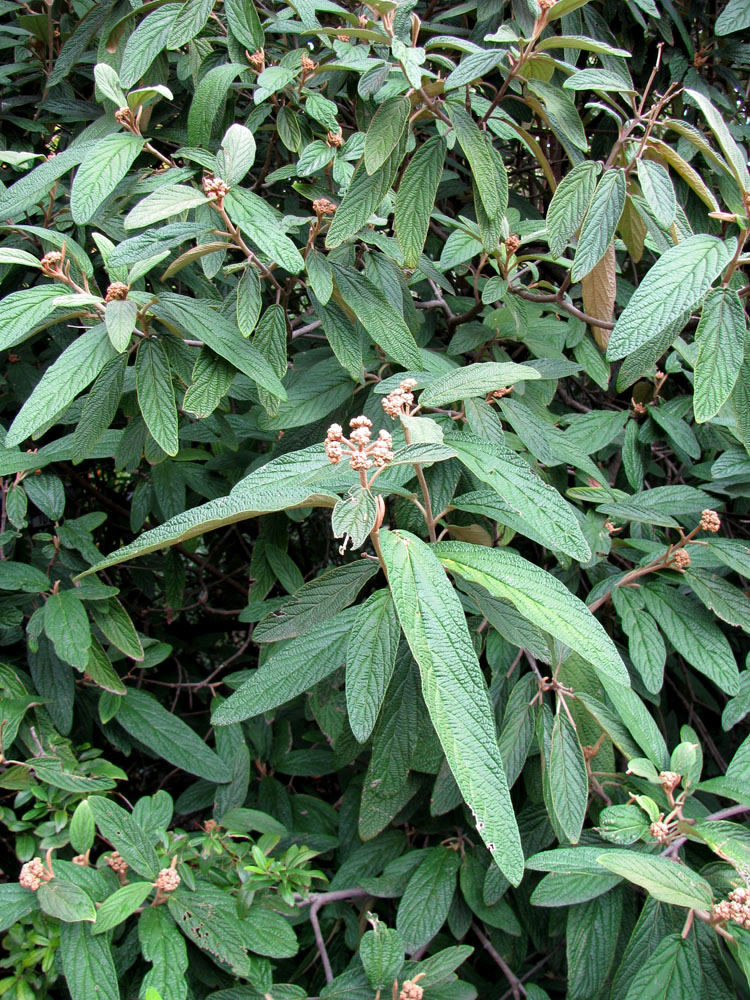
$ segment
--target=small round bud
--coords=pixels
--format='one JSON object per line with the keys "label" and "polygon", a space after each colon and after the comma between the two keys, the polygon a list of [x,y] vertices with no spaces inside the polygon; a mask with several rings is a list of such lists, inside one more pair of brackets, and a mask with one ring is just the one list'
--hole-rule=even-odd
{"label": "small round bud", "polygon": [[647,411],[646,406],[642,403],[632,399],[632,404],[634,413],[638,415],[645,415]]}
{"label": "small round bud", "polygon": [[307,54],[303,54],[301,61],[301,65],[302,69],[306,72],[310,72],[316,68],[318,64],[313,61]]}
{"label": "small round bud", "polygon": [[664,843],[667,841],[669,833],[669,828],[667,824],[660,820],[652,823],[649,829],[651,836],[659,842]]}
{"label": "small round bud", "polygon": [[347,34],[341,33],[342,34],[337,34],[336,38],[341,41],[344,42],[349,42],[351,37]]}
{"label": "small round bud", "polygon": [[214,197],[219,201],[223,200],[230,190],[229,186],[223,180],[209,175],[204,177],[202,183],[204,192],[207,197]]}
{"label": "small round bud", "polygon": [[129,107],[122,107],[115,111],[114,116],[116,121],[125,127],[132,127],[134,124],[134,119],[132,111]]}
{"label": "small round bud", "polygon": [[334,423],[328,429],[327,436],[327,440],[334,441],[342,441],[343,437],[343,429],[340,424]]}
{"label": "small round bud", "polygon": [[414,980],[405,980],[402,985],[401,991],[399,995],[399,1000],[422,1000],[424,993],[424,989]]}
{"label": "small round bud", "polygon": [[72,863],[79,866],[84,867],[88,867],[88,858],[87,854],[82,854],[72,857]]}
{"label": "small round bud", "polygon": [[49,874],[43,864],[41,858],[36,857],[22,866],[18,881],[22,887],[37,891],[43,882],[49,880]]}

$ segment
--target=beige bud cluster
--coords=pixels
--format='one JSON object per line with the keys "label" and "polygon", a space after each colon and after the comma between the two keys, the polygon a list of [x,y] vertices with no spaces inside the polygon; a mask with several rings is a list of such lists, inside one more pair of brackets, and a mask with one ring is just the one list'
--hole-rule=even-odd
{"label": "beige bud cluster", "polygon": [[418,984],[418,980],[425,974],[420,974],[413,980],[406,980],[403,982],[399,996],[399,1000],[422,1000],[424,993],[423,988]]}
{"label": "beige bud cluster", "polygon": [[88,863],[89,863],[87,854],[80,854],[72,857],[72,863],[78,866],[84,867],[88,867]]}
{"label": "beige bud cluster", "polygon": [[338,148],[344,144],[344,139],[341,131],[337,132],[329,131],[327,134],[326,141],[329,147]]}
{"label": "beige bud cluster", "polygon": [[255,70],[260,74],[265,68],[265,56],[264,49],[261,48],[248,57],[250,63]]}
{"label": "beige bud cluster", "polygon": [[20,885],[33,891],[37,891],[43,883],[51,878],[40,857],[36,857],[22,866],[18,881]]}
{"label": "beige bud cluster", "polygon": [[653,822],[650,826],[649,831],[652,837],[660,843],[665,843],[668,841],[670,829],[668,825],[660,819],[660,820]]}
{"label": "beige bud cluster", "polygon": [[207,197],[215,197],[218,201],[222,201],[230,191],[229,186],[222,179],[209,175],[203,178],[202,184],[204,192]]}
{"label": "beige bud cluster", "polygon": [[126,875],[129,869],[129,865],[121,856],[118,851],[113,851],[111,855],[107,858],[107,864],[114,872],[121,876]]}
{"label": "beige bud cluster", "polygon": [[105,303],[118,300],[124,300],[127,298],[130,286],[123,282],[115,281],[108,286],[105,297]]}
{"label": "beige bud cluster", "polygon": [[414,401],[414,396],[412,390],[417,386],[417,380],[411,378],[407,378],[402,381],[397,389],[392,392],[383,399],[382,404],[384,411],[393,418],[397,418],[403,414],[407,414]]}
{"label": "beige bud cluster", "polygon": [[689,567],[691,560],[688,551],[684,549],[679,549],[674,554],[671,561],[672,567],[680,571],[683,571]]}
{"label": "beige bud cluster", "polygon": [[507,253],[510,256],[516,254],[521,245],[521,241],[519,236],[515,234],[510,234],[505,241],[505,245]]}
{"label": "beige bud cluster", "polygon": [[173,867],[168,867],[160,870],[154,884],[157,890],[164,892],[173,892],[178,888],[181,882],[180,876]]}
{"label": "beige bud cluster", "polygon": [[659,780],[665,792],[673,792],[681,782],[682,777],[679,773],[665,770],[659,773]]}
{"label": "beige bud cluster", "polygon": [[305,72],[309,72],[317,68],[317,64],[308,54],[303,54],[301,61],[301,67]]}
{"label": "beige bud cluster", "polygon": [[703,531],[711,533],[717,533],[721,527],[721,519],[717,512],[712,510],[704,510],[701,515],[700,526]]}
{"label": "beige bud cluster", "polygon": [[61,266],[63,259],[63,254],[59,251],[50,251],[41,258],[40,265],[43,272],[49,276],[57,276],[61,271]]}
{"label": "beige bud cluster", "polygon": [[132,110],[128,107],[122,107],[115,111],[114,116],[116,121],[125,128],[132,129],[134,126],[135,121]]}
{"label": "beige bud cluster", "polygon": [[342,427],[338,424],[333,424],[329,427],[324,444],[325,450],[331,464],[338,465],[344,456],[349,457],[350,467],[356,471],[366,471],[374,465],[381,468],[393,459],[392,436],[388,431],[381,430],[376,440],[372,442],[372,422],[364,415],[353,418],[349,423],[352,429],[349,439],[344,436]]}
{"label": "beige bud cluster", "polygon": [[632,402],[633,410],[634,414],[639,415],[645,415],[647,411],[645,404],[637,401],[633,398],[631,402]]}
{"label": "beige bud cluster", "polygon": [[337,206],[329,200],[325,198],[318,198],[313,201],[312,206],[315,213],[320,217],[324,215],[330,215],[335,213]]}
{"label": "beige bud cluster", "polygon": [[715,919],[732,922],[750,931],[750,890],[744,887],[733,890],[729,894],[728,899],[721,901],[713,906],[712,913]]}

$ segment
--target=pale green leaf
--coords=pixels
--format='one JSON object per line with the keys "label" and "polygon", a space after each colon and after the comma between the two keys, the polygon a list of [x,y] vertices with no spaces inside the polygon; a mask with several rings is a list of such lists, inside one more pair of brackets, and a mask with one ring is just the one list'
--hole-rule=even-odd
{"label": "pale green leaf", "polygon": [[394,669],[400,634],[400,628],[394,605],[389,590],[383,589],[375,592],[359,608],[348,639],[346,657],[346,688],[347,708],[351,729],[358,742],[365,743],[372,732]]}
{"label": "pale green leaf", "polygon": [[138,348],[135,367],[138,402],[144,419],[151,434],[159,446],[169,455],[176,455],[179,449],[178,430],[178,418],[169,362],[164,348],[157,338],[149,338],[141,341]]}
{"label": "pale green leaf", "polygon": [[119,133],[104,137],[90,150],[80,166],[73,181],[70,200],[71,212],[75,223],[82,224],[90,221],[103,201],[110,195],[125,176],[144,146],[145,140],[140,136]]}
{"label": "pale green leaf", "polygon": [[703,910],[712,908],[713,894],[710,885],[703,878],[683,864],[667,858],[644,854],[634,851],[610,850],[598,857],[598,863],[608,870],[645,889],[653,897],[668,904]]}
{"label": "pale green leaf", "polygon": [[624,171],[620,169],[613,169],[605,172],[598,184],[589,205],[582,224],[570,279],[576,283],[589,273],[603,257],[613,238],[625,205],[626,195],[626,183]]}
{"label": "pale green leaf", "polygon": [[698,348],[695,371],[693,405],[696,422],[703,423],[715,416],[730,396],[742,367],[747,323],[743,305],[736,291],[728,288],[712,289],[706,296],[694,341]]}

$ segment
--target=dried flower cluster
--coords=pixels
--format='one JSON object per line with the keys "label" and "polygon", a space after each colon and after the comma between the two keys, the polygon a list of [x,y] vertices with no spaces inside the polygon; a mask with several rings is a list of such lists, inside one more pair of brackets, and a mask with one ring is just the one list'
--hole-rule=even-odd
{"label": "dried flower cluster", "polygon": [[417,383],[416,379],[408,378],[401,382],[399,388],[392,392],[383,399],[382,404],[384,410],[390,417],[397,418],[403,414],[408,414],[409,408],[413,405],[414,397],[412,390],[416,387]]}
{"label": "dried flower cluster", "polygon": [[399,1000],[422,1000],[424,993],[424,991],[422,987],[418,985],[416,979],[422,977],[415,977],[415,980],[405,980],[402,985],[401,991],[399,995]]}
{"label": "dried flower cluster", "polygon": [[107,859],[107,863],[111,869],[119,875],[124,876],[130,868],[127,863],[116,850]]}
{"label": "dried flower cluster", "polygon": [[342,427],[338,424],[334,424],[329,427],[325,441],[325,450],[331,464],[337,465],[345,455],[349,457],[351,469],[366,471],[374,465],[380,468],[393,459],[392,436],[388,431],[381,430],[376,440],[371,442],[371,432],[372,422],[366,416],[359,416],[349,421],[352,431],[349,438],[344,437]]}
{"label": "dried flower cluster", "polygon": [[115,281],[108,286],[105,297],[105,303],[117,300],[122,300],[126,299],[129,291],[129,285],[123,282]]}
{"label": "dried flower cluster", "polygon": [[691,561],[689,553],[684,549],[679,549],[674,554],[672,558],[672,566],[678,570],[683,571],[689,567]]}
{"label": "dried flower cluster", "polygon": [[203,190],[207,197],[216,197],[217,200],[222,201],[230,191],[230,189],[226,182],[218,178],[209,175],[204,177],[202,182]]}
{"label": "dried flower cluster", "polygon": [[343,134],[339,131],[339,132],[328,131],[326,141],[329,147],[338,148],[342,146],[344,142]]}
{"label": "dried flower cluster", "polygon": [[33,859],[22,866],[18,881],[21,886],[36,891],[39,889],[43,882],[49,881],[52,876],[47,870],[39,856]]}
{"label": "dried flower cluster", "polygon": [[714,905],[712,909],[713,915],[716,919],[730,921],[750,931],[750,890],[744,887],[730,891],[728,898]]}
{"label": "dried flower cluster", "polygon": [[313,201],[312,206],[313,210],[318,216],[329,215],[335,213],[337,206],[329,200],[325,198],[318,198]]}
{"label": "dried flower cluster", "polygon": [[265,55],[263,49],[259,49],[248,57],[251,65],[259,74],[265,69]]}
{"label": "dried flower cluster", "polygon": [[710,510],[704,510],[701,515],[700,526],[703,531],[711,533],[717,533],[721,527],[721,519],[717,512]]}

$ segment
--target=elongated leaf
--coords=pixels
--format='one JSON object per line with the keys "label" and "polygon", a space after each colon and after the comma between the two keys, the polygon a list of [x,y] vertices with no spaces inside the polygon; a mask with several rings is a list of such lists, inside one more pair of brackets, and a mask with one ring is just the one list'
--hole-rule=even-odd
{"label": "elongated leaf", "polygon": [[0,349],[6,350],[17,345],[29,336],[37,326],[49,318],[60,307],[53,302],[61,298],[62,290],[58,284],[51,283],[19,290],[8,295],[0,301],[3,319],[3,328],[0,334]]}
{"label": "elongated leaf", "polygon": [[128,688],[127,696],[121,701],[117,716],[118,721],[128,733],[160,757],[172,764],[209,781],[223,784],[231,779],[231,775],[224,761],[204,743],[197,733],[177,716],[167,711],[155,698],[135,688]]}
{"label": "elongated leaf", "polygon": [[563,179],[555,191],[548,210],[546,220],[547,237],[551,254],[556,257],[561,256],[572,238],[581,226],[596,188],[596,180],[600,170],[600,164],[586,162],[576,166]]}
{"label": "elongated leaf", "polygon": [[742,366],[747,325],[744,309],[737,292],[728,288],[711,290],[706,297],[695,337],[695,343],[698,347],[698,356],[696,360],[693,404],[696,422],[702,423],[715,416],[730,396],[737,380]]}
{"label": "elongated leaf", "polygon": [[685,997],[701,995],[703,987],[699,959],[692,939],[683,939],[680,933],[672,933],[661,940],[647,961],[640,963],[635,972],[624,1000],[681,1000]]}
{"label": "elongated leaf", "polygon": [[264,42],[264,35],[253,0],[226,0],[225,7],[227,18],[231,32],[243,46],[253,53],[263,48]]}
{"label": "elongated leaf", "polygon": [[122,887],[107,898],[97,912],[95,926],[91,929],[94,935],[103,933],[117,926],[143,904],[152,891],[152,885],[147,882],[137,882]]}
{"label": "elongated leaf", "polygon": [[225,63],[212,68],[203,76],[197,88],[189,109],[187,127],[188,143],[192,146],[200,147],[210,145],[214,123],[225,103],[228,90],[238,76],[246,71],[246,67],[239,64]]}
{"label": "elongated leaf", "polygon": [[582,224],[573,266],[571,270],[571,281],[578,281],[590,272],[604,255],[611,243],[624,208],[626,197],[626,183],[624,171],[619,168],[604,173],[593,195]]}
{"label": "elongated leaf", "polygon": [[607,358],[612,361],[624,357],[651,340],[699,303],[731,257],[733,250],[732,246],[708,235],[699,234],[687,238],[665,252],[648,272],[621,314],[611,335],[607,350]]}
{"label": "elongated leaf", "polygon": [[404,131],[411,107],[408,97],[398,96],[386,100],[379,107],[371,121],[365,137],[364,150],[364,163],[367,174],[372,175],[383,166],[399,142]]}
{"label": "elongated leaf", "polygon": [[433,548],[436,554],[449,571],[484,587],[493,595],[510,601],[530,621],[556,637],[592,664],[600,676],[605,676],[621,684],[629,685],[629,677],[615,646],[603,628],[582,602],[554,577],[507,548],[490,548],[459,542],[441,542]]}
{"label": "elongated leaf", "polygon": [[501,211],[501,197],[498,189],[494,163],[489,147],[475,120],[464,107],[456,104],[448,104],[448,108],[458,141],[471,167],[473,178],[476,183],[487,217],[493,220]]}
{"label": "elongated leaf", "polygon": [[423,693],[432,722],[462,794],[476,816],[477,828],[496,862],[510,881],[517,885],[523,874],[523,860],[516,823],[496,740],[495,729],[487,693],[459,600],[430,548],[408,532],[381,531],[381,545],[388,572],[389,583],[400,622],[421,672]]}
{"label": "elongated leaf", "polygon": [[710,909],[713,901],[713,895],[710,885],[700,876],[682,864],[669,859],[632,851],[618,850],[609,850],[597,859],[599,864],[608,870],[646,889],[651,896],[669,904],[698,909]]}
{"label": "elongated leaf", "polygon": [[33,205],[47,196],[57,180],[74,167],[81,163],[95,147],[96,143],[89,141],[76,144],[46,160],[0,194],[0,219],[17,218]]}
{"label": "elongated leaf", "polygon": [[160,341],[150,337],[139,344],[136,362],[136,379],[138,400],[141,411],[147,426],[157,444],[169,455],[176,455],[179,449],[178,432],[178,420],[171,374],[168,358]]}
{"label": "elongated leaf", "polygon": [[333,262],[332,266],[336,283],[345,303],[354,313],[373,341],[407,369],[424,370],[425,362],[407,325],[381,292],[363,275],[351,268]]}
{"label": "elongated leaf", "polygon": [[360,161],[355,170],[345,196],[337,210],[326,237],[326,247],[330,249],[336,248],[356,234],[375,212],[390,188],[405,151],[405,136],[404,134],[381,167],[371,175],[367,173],[364,160]]}
{"label": "elongated leaf", "polygon": [[739,689],[739,673],[730,645],[710,614],[693,600],[680,594],[673,588],[655,586],[650,584],[641,589],[647,607],[672,645],[694,668],[710,678],[728,695],[735,695]]}
{"label": "elongated leaf", "polygon": [[518,381],[533,380],[541,377],[537,370],[528,366],[511,362],[487,362],[467,365],[431,382],[419,398],[422,403],[431,406],[441,406],[452,401],[485,396],[491,392],[514,384]]}
{"label": "elongated leaf", "polygon": [[91,633],[84,606],[73,590],[62,590],[50,595],[44,607],[44,623],[45,631],[55,647],[55,651],[60,658],[81,670],[86,667],[88,660],[88,648],[91,643]]}
{"label": "elongated leaf", "polygon": [[294,930],[288,921],[279,913],[259,905],[253,905],[242,921],[242,932],[245,945],[256,954],[278,959],[290,958],[297,954],[299,948]]}
{"label": "elongated leaf", "polygon": [[92,922],[96,919],[96,910],[93,899],[85,890],[69,881],[57,877],[48,882],[43,882],[38,891],[38,898],[40,906],[43,912],[65,923]]}
{"label": "elongated leaf", "polygon": [[577,733],[566,714],[561,711],[555,717],[551,734],[544,778],[547,789],[547,796],[552,808],[554,824],[569,842],[575,844],[580,837],[588,801],[588,781],[586,767]]}
{"label": "elongated leaf", "polygon": [[236,914],[235,902],[227,893],[203,879],[193,893],[181,886],[170,894],[167,905],[170,913],[181,930],[193,943],[231,969],[234,975],[246,978],[249,974],[250,968],[241,923]]}
{"label": "elongated leaf", "polygon": [[270,205],[252,192],[245,189],[236,188],[225,198],[225,207],[232,220],[271,261],[278,263],[291,273],[298,274],[304,267],[304,259],[294,243],[282,230],[282,218]]}
{"label": "elongated leaf", "polygon": [[399,905],[396,926],[403,940],[405,951],[411,952],[428,943],[435,935],[446,919],[454,893],[460,861],[458,853],[443,846],[439,846],[430,849],[424,859],[411,877]]}
{"label": "elongated leaf", "polygon": [[567,503],[553,487],[543,482],[517,454],[506,445],[496,442],[492,443],[468,434],[453,434],[448,442],[462,461],[478,478],[492,487],[496,496],[483,491],[458,498],[455,506],[493,517],[549,547],[558,549],[584,561],[590,558],[590,550],[575,515]]}
{"label": "elongated leaf", "polygon": [[403,254],[406,266],[415,267],[423,250],[429,226],[429,221],[443,169],[446,149],[445,140],[440,137],[433,137],[419,147],[410,161],[401,179],[396,199],[394,218],[394,229]]}
{"label": "elongated leaf", "polygon": [[73,1000],[90,1000],[93,996],[100,1000],[120,1000],[120,994],[117,975],[108,940],[104,937],[92,935],[90,924],[84,923],[63,923],[60,927],[60,950],[66,983]]}
{"label": "elongated leaf", "polygon": [[47,370],[26,401],[10,427],[5,440],[6,448],[18,444],[64,409],[99,373],[107,362],[117,355],[110,342],[104,325],[100,324],[83,334],[72,343]]}
{"label": "elongated leaf", "polygon": [[142,200],[129,212],[124,221],[125,229],[140,229],[207,203],[206,196],[199,190],[188,185],[175,184],[162,186]]}
{"label": "elongated leaf", "polygon": [[400,634],[400,626],[389,590],[379,590],[370,596],[359,609],[348,639],[346,657],[346,688],[347,708],[351,729],[358,742],[365,743],[372,732],[394,669]]}
{"label": "elongated leaf", "polygon": [[145,908],[138,921],[138,936],[144,959],[153,964],[143,979],[141,990],[146,994],[149,989],[156,990],[163,1000],[184,1000],[187,996],[187,984],[184,978],[188,965],[186,942],[166,906]]}
{"label": "elongated leaf", "polygon": [[88,803],[94,815],[97,827],[102,835],[137,873],[147,879],[155,879],[160,867],[159,861],[150,839],[128,812],[111,800],[96,796],[88,798]]}
{"label": "elongated leaf", "polygon": [[213,713],[212,724],[222,726],[247,719],[279,706],[307,690],[344,664],[348,635],[358,614],[358,608],[350,608],[308,630],[301,636],[279,647],[248,680]]}
{"label": "elongated leaf", "polygon": [[667,170],[661,164],[654,161],[639,158],[637,162],[638,179],[645,198],[659,225],[666,230],[674,223],[677,208],[677,201],[673,186]]}
{"label": "elongated leaf", "polygon": [[117,185],[125,176],[142,149],[145,141],[142,137],[128,133],[111,135],[100,140],[90,151],[82,162],[75,176],[71,192],[70,205],[74,221],[80,224],[89,222],[101,204],[114,190]]}
{"label": "elongated leaf", "polygon": [[750,190],[750,176],[745,157],[732,136],[723,117],[706,96],[698,90],[686,89],[685,93],[700,109],[713,132],[731,168],[733,174],[741,189],[746,192]]}
{"label": "elongated leaf", "polygon": [[175,17],[181,11],[183,4],[168,3],[148,14],[139,24],[126,41],[119,73],[121,85],[127,89],[133,87],[147,71],[160,52],[165,49]]}

